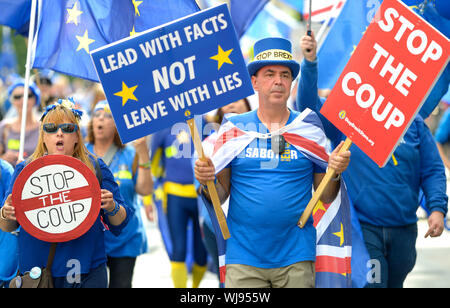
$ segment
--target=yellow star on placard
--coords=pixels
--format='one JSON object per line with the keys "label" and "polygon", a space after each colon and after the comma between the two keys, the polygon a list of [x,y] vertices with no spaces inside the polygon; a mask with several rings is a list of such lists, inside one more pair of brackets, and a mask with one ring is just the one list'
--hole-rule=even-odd
{"label": "yellow star on placard", "polygon": [[122,83],[122,90],[118,92],[114,93],[114,95],[121,97],[122,97],[122,106],[124,106],[127,102],[127,101],[131,99],[137,101],[138,101],[133,92],[134,92],[137,87],[137,85],[130,88],[123,82]]}
{"label": "yellow star on placard", "polygon": [[233,50],[234,49],[232,49],[225,51],[224,52],[220,45],[218,45],[218,53],[210,58],[211,59],[218,61],[218,70],[220,70],[220,69],[223,64],[224,63],[233,64],[231,60],[230,61],[229,56]]}
{"label": "yellow star on placard", "polygon": [[140,33],[135,31],[135,27],[133,25],[132,31],[130,33],[130,37],[134,36]]}
{"label": "yellow star on placard", "polygon": [[76,37],[79,42],[79,43],[78,47],[76,51],[83,49],[89,54],[89,45],[96,41],[94,40],[89,38],[88,35],[88,31],[86,30],[83,36],[80,36],[76,35]]}
{"label": "yellow star on placard", "polygon": [[80,16],[83,12],[79,10],[78,9],[78,2],[75,2],[74,7],[73,5],[72,9],[67,9],[68,15],[68,17],[66,23],[67,24],[71,22],[72,22],[76,25],[78,25],[78,16]]}
{"label": "yellow star on placard", "polygon": [[336,232],[332,234],[335,235],[340,238],[340,246],[342,246],[344,242],[344,239],[343,226],[341,222],[340,227],[341,228],[339,232]]}
{"label": "yellow star on placard", "polygon": [[133,6],[134,4],[135,11],[135,15],[140,16],[140,12],[139,11],[138,6],[142,4],[143,1],[140,1],[132,0]]}

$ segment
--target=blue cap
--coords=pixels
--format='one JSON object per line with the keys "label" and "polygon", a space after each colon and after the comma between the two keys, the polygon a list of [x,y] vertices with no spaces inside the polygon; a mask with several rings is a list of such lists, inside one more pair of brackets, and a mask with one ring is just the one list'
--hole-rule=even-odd
{"label": "blue cap", "polygon": [[300,65],[297,61],[293,60],[292,50],[292,46],[290,41],[283,38],[271,37],[262,39],[256,42],[253,47],[253,55],[252,60],[247,66],[250,76],[253,76],[260,69],[264,66],[273,65],[281,65],[285,66],[290,67],[292,74],[294,80],[297,76],[300,69]]}
{"label": "blue cap", "polygon": [[106,111],[111,112],[109,105],[107,101],[108,100],[100,100],[95,106],[93,111],[94,113],[99,110],[103,110]]}
{"label": "blue cap", "polygon": [[[20,86],[24,87],[25,83],[25,80],[21,78],[18,78],[8,89],[8,98],[10,97],[14,89]],[[29,89],[32,91],[36,98],[36,105],[39,105],[40,103],[40,91],[36,84],[32,82],[30,82],[29,85]]]}

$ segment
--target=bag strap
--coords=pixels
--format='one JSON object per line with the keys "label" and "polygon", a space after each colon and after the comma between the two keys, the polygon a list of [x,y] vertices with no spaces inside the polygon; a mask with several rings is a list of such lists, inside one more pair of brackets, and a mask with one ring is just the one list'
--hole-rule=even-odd
{"label": "bag strap", "polygon": [[56,250],[57,243],[51,243],[46,267],[51,273],[51,269],[53,262]]}
{"label": "bag strap", "polygon": [[115,154],[117,153],[118,149],[118,147],[113,143],[109,148],[106,154],[102,158],[106,165],[110,166],[111,163],[113,159]]}
{"label": "bag strap", "polygon": [[101,169],[99,164],[98,159],[95,159],[95,163],[94,164],[96,176],[100,186],[102,185],[102,181],[103,177]]}

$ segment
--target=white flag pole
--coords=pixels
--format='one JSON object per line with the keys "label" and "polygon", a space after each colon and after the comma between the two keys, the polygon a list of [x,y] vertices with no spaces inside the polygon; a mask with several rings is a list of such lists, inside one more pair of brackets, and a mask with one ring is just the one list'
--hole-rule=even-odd
{"label": "white flag pole", "polygon": [[32,0],[30,16],[30,23],[29,30],[27,51],[26,64],[24,91],[22,113],[21,125],[20,140],[20,144],[18,162],[23,160],[25,137],[26,120],[28,100],[28,95],[30,75],[31,65],[31,58],[33,46],[33,38],[35,26],[36,4],[37,0]]}

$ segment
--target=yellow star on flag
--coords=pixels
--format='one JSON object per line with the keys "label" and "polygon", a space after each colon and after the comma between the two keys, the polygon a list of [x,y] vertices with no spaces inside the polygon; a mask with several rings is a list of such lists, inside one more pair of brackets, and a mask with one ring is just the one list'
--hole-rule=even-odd
{"label": "yellow star on flag", "polygon": [[220,70],[220,69],[223,64],[224,63],[233,64],[233,63],[229,58],[229,56],[233,50],[234,49],[232,49],[225,51],[224,52],[220,45],[218,45],[218,53],[210,58],[211,59],[218,61],[218,70]]}
{"label": "yellow star on flag", "polygon": [[142,4],[143,1],[140,1],[132,0],[133,6],[134,4],[135,11],[135,15],[140,16],[140,12],[139,11],[138,6]]}
{"label": "yellow star on flag", "polygon": [[313,210],[313,215],[312,213],[313,217],[318,210],[322,210],[322,211],[326,212],[326,208],[324,207],[323,202],[319,200],[319,201],[316,206],[315,206]]}
{"label": "yellow star on flag", "polygon": [[78,2],[75,2],[74,6],[70,9],[67,9],[68,14],[68,18],[67,19],[66,24],[68,24],[71,22],[72,22],[76,25],[78,25],[78,18],[83,12],[79,10],[78,9]]}
{"label": "yellow star on flag", "polygon": [[342,246],[344,242],[344,239],[343,226],[341,222],[340,227],[340,231],[338,232],[333,233],[333,235],[335,235],[340,238],[340,246]]}
{"label": "yellow star on flag", "polygon": [[130,88],[122,81],[122,90],[118,92],[114,93],[114,95],[121,97],[122,97],[122,106],[124,106],[127,102],[127,101],[131,99],[137,101],[138,101],[133,92],[134,92],[137,87],[137,85]]}
{"label": "yellow star on flag", "polygon": [[96,41],[94,40],[89,38],[88,35],[88,31],[86,30],[83,36],[80,36],[76,35],[76,37],[79,42],[79,43],[78,47],[76,51],[83,49],[89,54],[89,45]]}

